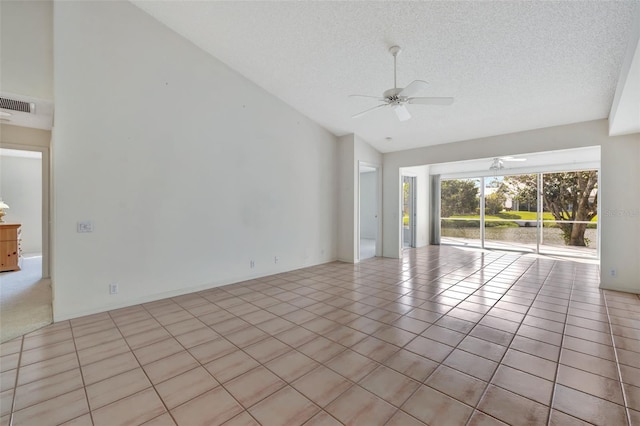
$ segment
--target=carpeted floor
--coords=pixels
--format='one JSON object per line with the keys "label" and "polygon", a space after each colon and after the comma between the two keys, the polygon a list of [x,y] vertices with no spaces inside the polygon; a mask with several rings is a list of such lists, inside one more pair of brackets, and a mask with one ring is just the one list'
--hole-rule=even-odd
{"label": "carpeted floor", "polygon": [[49,279],[42,279],[42,256],[27,256],[22,259],[21,263],[22,271],[0,273],[0,342],[4,342],[47,325],[52,322],[52,299],[51,284]]}

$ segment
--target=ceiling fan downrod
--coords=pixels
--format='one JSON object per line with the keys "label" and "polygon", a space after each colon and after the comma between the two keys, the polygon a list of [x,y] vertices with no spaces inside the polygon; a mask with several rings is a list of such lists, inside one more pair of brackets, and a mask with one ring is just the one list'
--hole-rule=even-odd
{"label": "ceiling fan downrod", "polygon": [[397,59],[397,55],[401,52],[401,48],[399,46],[395,45],[389,48],[389,52],[393,55],[394,61],[394,89],[397,89],[397,71],[396,73],[397,67],[396,61]]}

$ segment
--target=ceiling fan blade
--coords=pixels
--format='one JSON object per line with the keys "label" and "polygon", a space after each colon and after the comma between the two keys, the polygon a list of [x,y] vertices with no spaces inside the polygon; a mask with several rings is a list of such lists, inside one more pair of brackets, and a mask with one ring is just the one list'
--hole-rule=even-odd
{"label": "ceiling fan blade", "polygon": [[442,106],[450,105],[454,102],[454,98],[450,97],[414,97],[409,99],[406,101],[410,104],[437,105],[444,105]]}
{"label": "ceiling fan blade", "polygon": [[400,121],[406,121],[410,119],[411,115],[408,110],[404,104],[393,104],[392,107],[397,116]]}
{"label": "ceiling fan blade", "polygon": [[419,92],[427,88],[429,84],[427,82],[420,80],[414,80],[399,93],[398,92],[398,96],[403,97],[410,97]]}
{"label": "ceiling fan blade", "polygon": [[351,97],[358,97],[371,98],[376,99],[381,101],[385,101],[385,99],[384,99],[379,96],[364,95],[358,94],[352,94],[348,96]]}
{"label": "ceiling fan blade", "polygon": [[519,162],[526,161],[526,159],[524,158],[517,158],[508,156],[506,157],[500,157],[501,160],[515,162]]}
{"label": "ceiling fan blade", "polygon": [[382,104],[366,110],[356,114],[351,117],[354,118],[358,118],[370,112],[380,108],[385,107],[388,105],[386,104]]}

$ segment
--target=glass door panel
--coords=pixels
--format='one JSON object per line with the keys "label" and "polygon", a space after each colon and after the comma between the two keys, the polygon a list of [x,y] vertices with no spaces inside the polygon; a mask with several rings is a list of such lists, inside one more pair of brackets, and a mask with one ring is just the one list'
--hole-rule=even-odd
{"label": "glass door panel", "polygon": [[408,176],[403,176],[403,198],[402,221],[402,232],[403,248],[408,248],[415,247],[416,243],[416,185],[416,177]]}
{"label": "glass door panel", "polygon": [[572,172],[546,173],[542,175],[543,231],[541,237],[540,252],[559,255],[597,257],[597,243],[598,227],[597,210],[598,188],[598,170],[585,170]]}
{"label": "glass door panel", "polygon": [[440,215],[441,243],[481,247],[480,221],[480,191],[481,179],[477,178],[469,179],[442,179],[440,188],[441,196],[441,210]]}
{"label": "glass door panel", "polygon": [[485,247],[493,249],[512,250],[535,252],[537,247],[537,230],[538,226],[537,209],[537,175],[514,175],[510,176],[497,176],[485,178],[484,198],[485,202]]}

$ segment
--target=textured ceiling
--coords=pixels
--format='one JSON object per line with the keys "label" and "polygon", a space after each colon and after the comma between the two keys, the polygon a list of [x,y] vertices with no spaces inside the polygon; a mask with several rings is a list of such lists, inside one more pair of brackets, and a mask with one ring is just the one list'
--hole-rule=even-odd
{"label": "textured ceiling", "polygon": [[[356,133],[381,151],[385,152],[608,117],[631,27],[633,11],[640,1],[468,2],[249,2],[132,0],[136,5],[192,42],[337,135]],[[374,99],[348,98],[349,94],[379,94],[393,86],[393,61],[387,49],[395,43],[404,49],[398,58],[398,86],[404,86],[416,78],[428,81],[431,88],[421,96],[453,96],[457,101],[450,107],[409,105],[413,119],[399,123],[392,110],[382,109],[355,120],[350,116],[377,104]]]}

